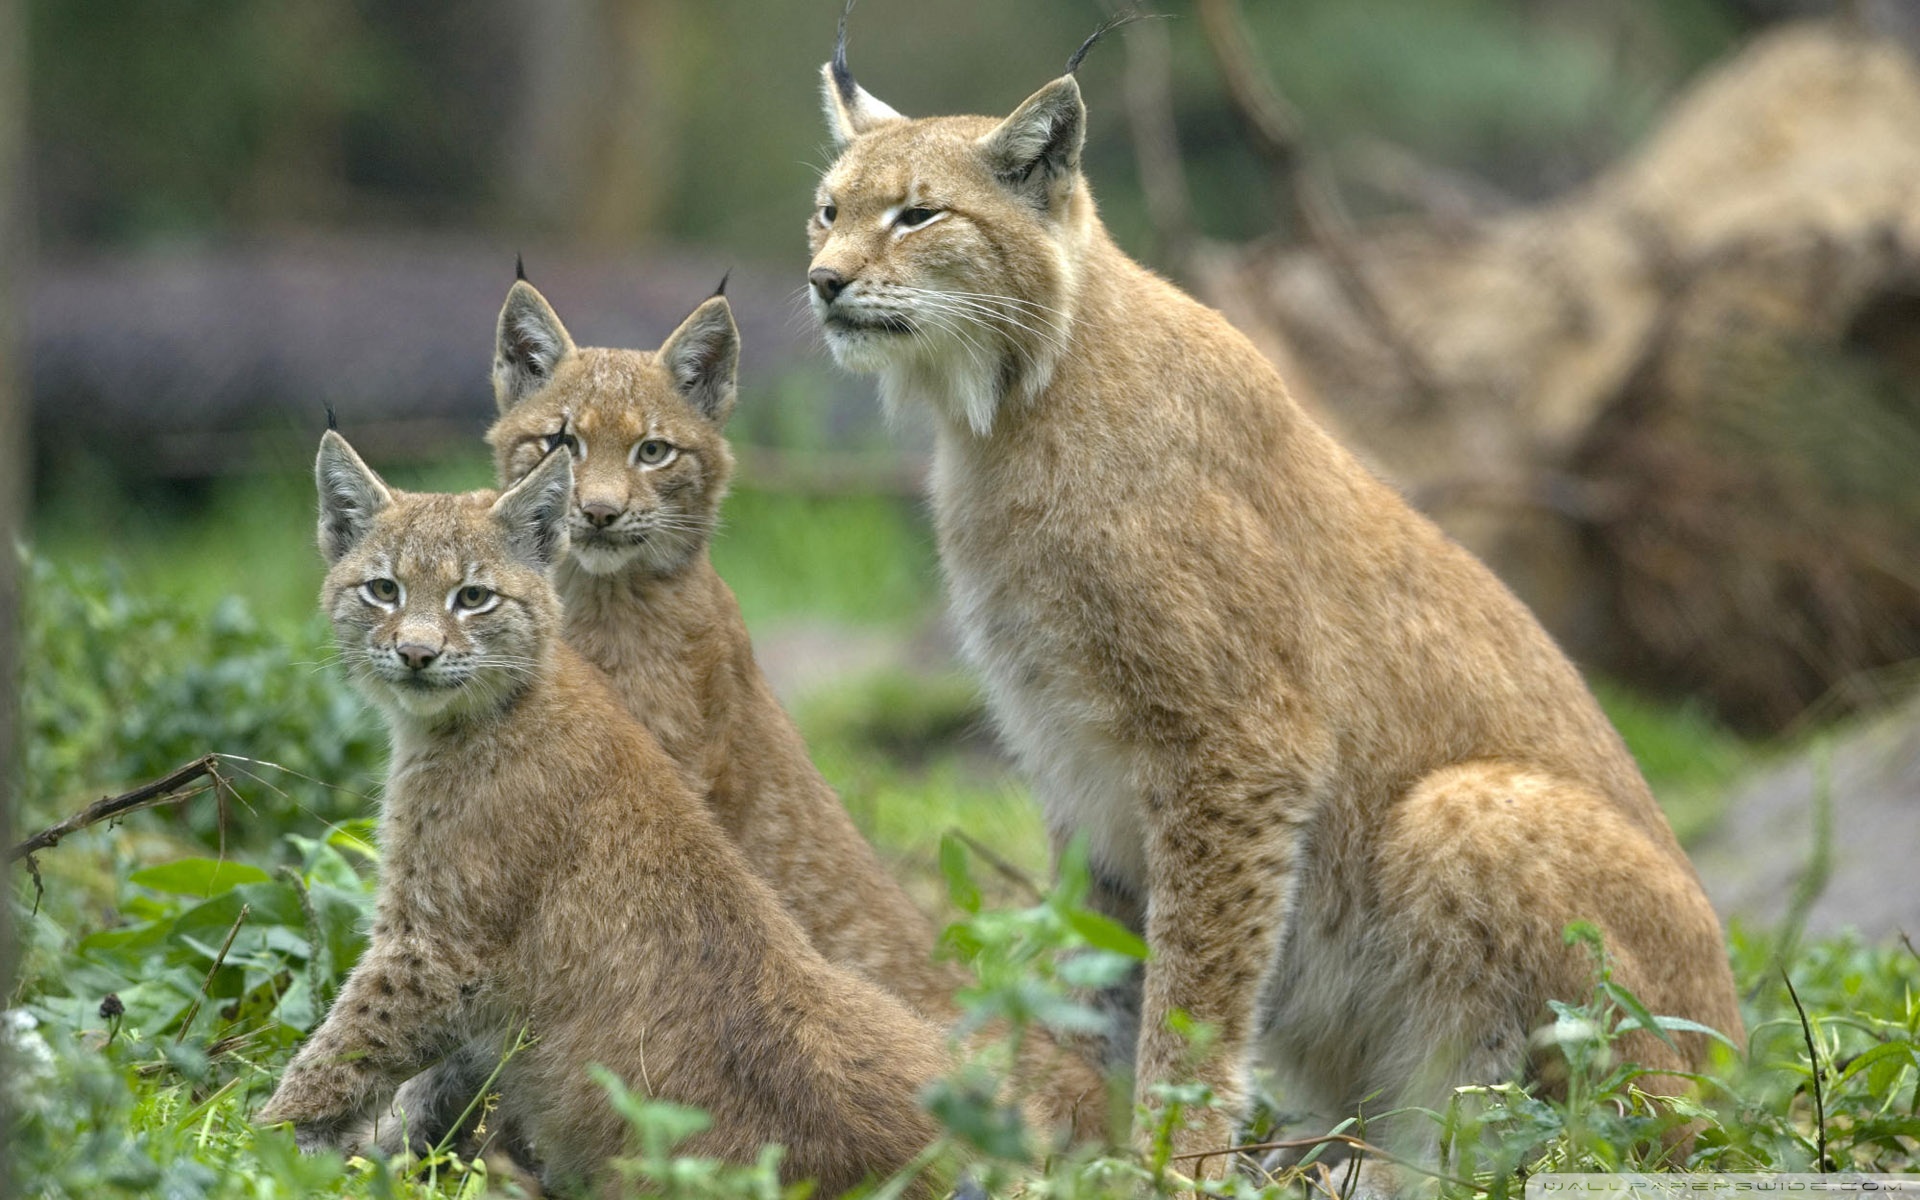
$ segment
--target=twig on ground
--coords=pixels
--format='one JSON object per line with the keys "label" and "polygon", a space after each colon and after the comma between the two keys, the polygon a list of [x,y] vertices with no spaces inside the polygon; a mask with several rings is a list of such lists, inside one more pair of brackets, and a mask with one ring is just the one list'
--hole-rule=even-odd
{"label": "twig on ground", "polygon": [[1452,1177],[1393,1154],[1361,1138],[1347,1134],[1334,1133],[1315,1137],[1271,1141],[1238,1145],[1224,1148],[1171,1155],[1173,1161],[1205,1159],[1218,1156],[1280,1150],[1306,1149],[1329,1144],[1341,1144],[1381,1158],[1440,1181],[1477,1192],[1487,1192],[1489,1188],[1469,1181]]}
{"label": "twig on ground", "polygon": [[967,846],[970,850],[984,861],[997,873],[1024,891],[1036,903],[1045,899],[1045,892],[1027,873],[976,839],[956,827],[950,827],[947,833]]}
{"label": "twig on ground", "polygon": [[201,1007],[203,999],[207,998],[209,990],[241,927],[250,912],[250,905],[243,903],[217,953],[200,990],[189,1007],[176,1034],[176,1045],[182,1041]]}
{"label": "twig on ground", "polygon": [[[137,789],[114,796],[104,797],[64,820],[42,830],[14,846],[8,857],[9,863],[23,859],[35,888],[35,899],[32,911],[36,916],[45,892],[35,853],[53,847],[64,837],[102,821],[108,821],[142,809],[183,801],[213,788],[220,807],[221,844],[224,854],[225,798],[232,786],[217,770],[216,755],[209,754]],[[201,779],[212,781],[187,790],[187,785]]]}
{"label": "twig on ground", "polygon": [[1253,54],[1237,0],[1198,0],[1197,8],[1207,43],[1220,71],[1230,105],[1247,130],[1256,152],[1265,159],[1290,201],[1299,230],[1322,251],[1337,286],[1372,329],[1403,374],[1419,408],[1436,405],[1443,391],[1431,363],[1389,312],[1365,272],[1332,177],[1307,147],[1299,114],[1266,79]]}

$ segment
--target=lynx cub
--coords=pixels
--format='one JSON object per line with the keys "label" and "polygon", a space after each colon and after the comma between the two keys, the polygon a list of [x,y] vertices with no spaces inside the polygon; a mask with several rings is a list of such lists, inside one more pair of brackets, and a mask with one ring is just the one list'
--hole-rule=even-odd
{"label": "lynx cub", "polygon": [[713,1124],[687,1151],[750,1162],[765,1142],[786,1144],[785,1176],[817,1179],[830,1194],[902,1166],[936,1133],[916,1096],[946,1066],[942,1034],[878,987],[823,960],[604,679],[560,640],[560,603],[545,575],[565,546],[573,463],[552,454],[505,494],[415,495],[389,490],[336,433],[327,433],[319,453],[320,543],[330,566],[322,597],[353,680],[387,713],[394,744],[381,819],[382,873],[370,946],[257,1119],[293,1122],[305,1147],[346,1143],[394,1085],[477,1037],[504,1038],[524,1023],[534,1040],[505,1066],[503,1123],[525,1132],[551,1181],[593,1181],[612,1195],[606,1160],[624,1149],[625,1125],[584,1068],[601,1062],[639,1091],[707,1109]]}
{"label": "lynx cub", "polygon": [[950,970],[934,962],[935,930],[886,870],[808,756],[805,745],[757,666],[737,602],[708,559],[707,548],[732,471],[732,456],[722,430],[734,404],[739,339],[726,298],[718,294],[697,307],[656,353],[577,347],[541,293],[523,279],[512,285],[499,319],[494,377],[500,416],[488,435],[502,486],[524,477],[554,447],[564,448],[575,461],[575,496],[568,518],[571,548],[556,573],[567,643],[606,672],[630,713],[648,727],[824,956],[881,982],[926,1015],[945,1015],[958,982]]}
{"label": "lynx cub", "polygon": [[[1004,736],[1032,779],[1056,835],[1088,834],[1106,907],[1144,932],[1153,952],[1137,999],[1136,1092],[1188,1072],[1169,1014],[1182,1009],[1218,1032],[1197,1074],[1238,1112],[1255,1064],[1278,1071],[1284,1100],[1330,1123],[1357,1110],[1444,1104],[1451,1085],[1520,1075],[1550,999],[1585,999],[1594,983],[1589,956],[1561,939],[1568,922],[1587,919],[1603,930],[1620,978],[1655,1010],[1740,1034],[1720,925],[1633,761],[1566,658],[1502,584],[1306,418],[1266,360],[1220,317],[1130,260],[1108,237],[1078,166],[1086,115],[1071,68],[1005,117],[906,118],[858,87],[845,67],[844,41],[824,71],[827,118],[842,151],[822,178],[810,226],[812,304],[832,353],[844,366],[877,374],[886,404],[930,409],[939,427],[932,493],[951,604]],[[1633,1053],[1659,1071],[1700,1066],[1706,1039],[1683,1033],[1677,1053],[1643,1034]],[[1182,1152],[1231,1146],[1233,1119],[1216,1113],[1179,1138]]]}
{"label": "lynx cub", "polygon": [[[511,287],[498,320],[494,378],[500,416],[488,435],[503,486],[525,476],[554,447],[564,447],[576,462],[570,552],[557,573],[568,643],[606,672],[629,710],[656,735],[729,834],[825,957],[880,983],[927,1017],[946,1025],[958,1015],[953,996],[965,977],[934,957],[934,931],[853,824],[756,664],[737,601],[708,559],[707,548],[733,464],[723,430],[735,402],[739,339],[727,299],[719,293],[698,306],[655,352],[577,347],[545,298],[523,278]],[[1025,1045],[1023,1085],[1035,1088],[1051,1123],[1065,1122],[1086,1137],[1106,1131],[1105,1085],[1088,1063],[1037,1035]]]}

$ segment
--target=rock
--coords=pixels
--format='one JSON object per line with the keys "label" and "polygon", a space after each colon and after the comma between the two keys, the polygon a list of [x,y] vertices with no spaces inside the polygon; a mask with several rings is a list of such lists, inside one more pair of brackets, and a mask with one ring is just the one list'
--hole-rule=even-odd
{"label": "rock", "polygon": [[1851,927],[1870,939],[1882,940],[1904,932],[1920,940],[1920,701],[1815,744],[1737,787],[1716,829],[1692,848],[1692,856],[1714,905],[1724,918],[1736,918],[1765,927],[1782,921],[1809,868],[1819,872],[1818,831],[1823,796],[1831,806],[1827,882],[1806,916],[1806,933],[1822,937]]}

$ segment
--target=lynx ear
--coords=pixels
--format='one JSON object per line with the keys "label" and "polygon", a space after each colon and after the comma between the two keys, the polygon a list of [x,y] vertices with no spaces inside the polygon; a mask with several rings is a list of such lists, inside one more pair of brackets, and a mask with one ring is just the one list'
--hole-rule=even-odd
{"label": "lynx ear", "polygon": [[871,95],[854,80],[847,63],[847,19],[852,7],[850,0],[841,15],[833,58],[822,67],[824,108],[828,125],[838,146],[844,147],[855,138],[881,125],[906,120],[900,113]]}
{"label": "lynx ear", "polygon": [[493,380],[497,405],[502,414],[547,384],[558,364],[575,350],[574,343],[550,305],[531,284],[520,278],[513,284],[498,318],[493,368]]}
{"label": "lynx ear", "polygon": [[568,546],[566,522],[571,506],[573,487],[573,461],[567,452],[550,452],[531,472],[497,498],[489,513],[502,526],[510,552],[543,572],[557,562]]}
{"label": "lynx ear", "polygon": [[319,501],[318,543],[322,553],[329,564],[338,562],[369,529],[376,515],[394,500],[392,492],[364,462],[340,434],[330,429],[322,437],[315,469]]}
{"label": "lynx ear", "polygon": [[1072,75],[1064,75],[1035,92],[979,143],[995,176],[1007,187],[1046,212],[1070,194],[1085,137],[1086,113],[1077,81]]}
{"label": "lynx ear", "polygon": [[659,361],[671,374],[676,388],[703,416],[716,425],[724,425],[735,403],[740,339],[727,299],[719,293],[698,306],[668,338],[659,351]]}

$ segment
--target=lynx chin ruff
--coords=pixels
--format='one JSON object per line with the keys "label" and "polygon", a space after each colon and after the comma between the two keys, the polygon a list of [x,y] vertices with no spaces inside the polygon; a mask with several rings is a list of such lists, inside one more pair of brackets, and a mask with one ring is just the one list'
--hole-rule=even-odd
{"label": "lynx chin ruff", "polygon": [[302,1147],[350,1145],[396,1083],[450,1053],[468,1053],[479,1038],[499,1047],[523,1026],[533,1039],[504,1065],[500,1124],[529,1139],[550,1183],[593,1182],[605,1195],[624,1194],[605,1164],[626,1148],[626,1125],[586,1067],[600,1062],[638,1091],[706,1109],[713,1123],[684,1150],[749,1163],[769,1141],[787,1145],[783,1176],[818,1179],[829,1194],[906,1165],[936,1134],[917,1094],[947,1066],[943,1034],[874,984],[824,961],[604,678],[560,640],[560,603],[545,575],[565,547],[573,464],[552,454],[505,494],[414,495],[392,491],[331,431],[319,452],[320,543],[331,566],[321,596],[352,680],[387,713],[394,743],[380,821],[381,875],[371,942],[322,1024],[301,1049],[257,1120],[293,1122]]}
{"label": "lynx chin ruff", "polygon": [[[885,404],[930,409],[939,430],[931,493],[952,608],[1004,737],[1033,781],[1056,839],[1088,837],[1103,906],[1144,933],[1154,953],[1133,993],[1115,998],[1143,1105],[1152,1083],[1195,1074],[1227,1103],[1178,1138],[1181,1152],[1228,1147],[1256,1065],[1275,1071],[1284,1104],[1323,1121],[1415,1104],[1443,1107],[1452,1085],[1521,1075],[1549,999],[1584,1000],[1595,982],[1589,954],[1562,944],[1565,925],[1583,919],[1602,929],[1619,978],[1653,1008],[1741,1036],[1719,922],[1628,753],[1572,667],[1522,605],[1480,565],[1305,417],[1269,364],[1225,320],[1124,256],[1103,227],[1078,166],[1086,113],[1072,74],[1046,85],[1005,118],[906,118],[858,87],[845,67],[844,43],[824,72],[826,113],[841,154],[823,176],[809,228],[811,301],[833,355],[846,367],[877,374]],[[1707,1039],[1682,1033],[1676,1051],[1644,1034],[1629,1049],[1661,1072],[1701,1066]],[[1218,1035],[1197,1068],[1167,1018],[1181,1009]]]}

